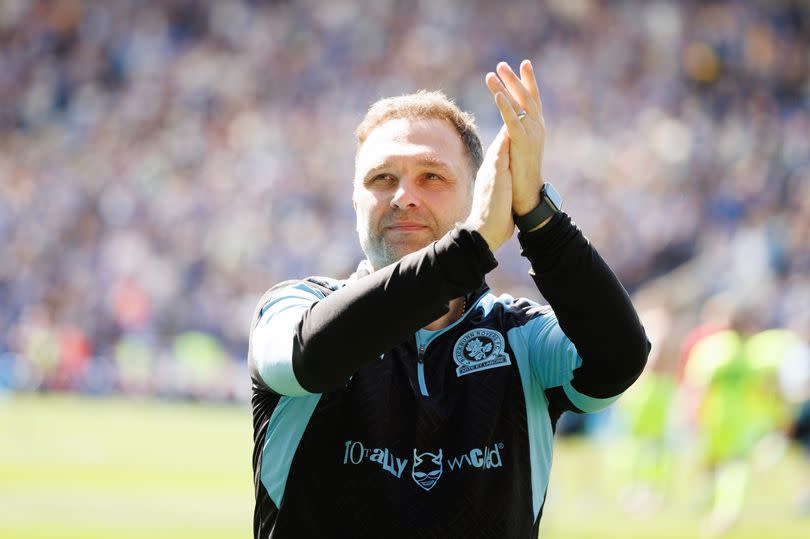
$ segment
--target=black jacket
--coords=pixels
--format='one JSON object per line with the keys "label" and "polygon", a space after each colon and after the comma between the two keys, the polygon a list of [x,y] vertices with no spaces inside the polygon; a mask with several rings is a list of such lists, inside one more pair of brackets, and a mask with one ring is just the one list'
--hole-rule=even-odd
{"label": "black jacket", "polygon": [[[432,244],[373,274],[357,273],[347,280],[312,278],[282,283],[269,290],[259,303],[253,323],[249,361],[253,382],[255,514],[255,537],[536,537],[548,482],[554,424],[563,410],[593,412],[611,403],[639,376],[650,345],[623,286],[566,214],[560,214],[540,230],[518,236],[534,279],[551,308],[527,300],[491,294],[482,279],[497,263],[478,233],[459,227]],[[460,320],[435,333],[420,329],[447,312],[449,300],[465,295],[468,307]]]}

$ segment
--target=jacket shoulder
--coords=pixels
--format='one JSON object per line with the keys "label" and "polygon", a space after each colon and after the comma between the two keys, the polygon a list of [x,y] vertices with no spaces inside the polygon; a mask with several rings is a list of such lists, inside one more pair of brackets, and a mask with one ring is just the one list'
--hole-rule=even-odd
{"label": "jacket shoulder", "polygon": [[541,304],[525,297],[516,298],[509,294],[496,295],[488,291],[477,303],[475,308],[477,316],[472,320],[477,323],[492,323],[497,320],[497,324],[507,330],[525,325],[534,319],[547,316],[553,316],[553,312],[550,306]]}
{"label": "jacket shoulder", "polygon": [[314,294],[322,298],[341,288],[345,285],[345,281],[327,277],[319,276],[310,276],[302,279],[292,279],[280,282],[274,285],[263,294],[257,304],[253,318],[253,326],[257,322],[265,306],[275,298],[294,294],[297,289],[299,293]]}
{"label": "jacket shoulder", "polygon": [[295,289],[308,290],[316,294],[326,296],[344,286],[345,281],[335,279],[321,276],[310,276],[302,279],[293,279],[280,282],[274,285],[264,293],[259,303],[264,305],[271,297],[284,295],[286,291],[291,291]]}

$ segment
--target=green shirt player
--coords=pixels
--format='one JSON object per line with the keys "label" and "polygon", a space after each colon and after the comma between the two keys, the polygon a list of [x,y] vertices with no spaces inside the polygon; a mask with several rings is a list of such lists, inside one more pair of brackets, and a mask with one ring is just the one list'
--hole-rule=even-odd
{"label": "green shirt player", "polygon": [[688,359],[684,375],[685,383],[702,388],[702,397],[697,416],[697,422],[701,437],[703,459],[714,476],[714,495],[712,511],[707,524],[710,532],[719,533],[735,524],[741,514],[748,477],[747,458],[757,443],[770,433],[778,429],[788,418],[787,409],[779,395],[776,377],[781,360],[792,346],[794,335],[784,330],[769,330],[753,334],[742,324],[735,324],[737,329],[730,329],[711,334],[695,344]]}

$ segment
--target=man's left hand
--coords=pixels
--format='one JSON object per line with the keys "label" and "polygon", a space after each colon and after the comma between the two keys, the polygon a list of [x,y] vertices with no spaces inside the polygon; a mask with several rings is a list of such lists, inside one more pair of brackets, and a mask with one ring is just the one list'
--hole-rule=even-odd
{"label": "man's left hand", "polygon": [[[541,169],[545,136],[545,126],[538,86],[531,62],[525,59],[520,65],[520,79],[506,62],[500,62],[496,69],[497,73],[490,72],[485,76],[486,84],[493,95],[507,129],[510,140],[510,168],[512,175],[512,209],[515,214],[524,215],[534,209],[540,202],[539,194],[543,181]],[[521,111],[526,113],[522,119],[518,116]]]}

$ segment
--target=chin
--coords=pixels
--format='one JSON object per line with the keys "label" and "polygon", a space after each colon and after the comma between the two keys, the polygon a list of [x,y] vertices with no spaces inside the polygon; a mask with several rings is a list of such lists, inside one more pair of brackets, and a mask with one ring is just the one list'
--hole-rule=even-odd
{"label": "chin", "polygon": [[402,238],[392,241],[391,238],[384,239],[382,235],[378,236],[372,241],[371,237],[361,235],[361,246],[368,259],[376,270],[394,263],[398,261],[403,257],[424,248],[437,239],[431,230],[427,235],[418,234],[420,235],[410,238]]}
{"label": "chin", "polygon": [[429,245],[435,240],[432,237],[427,239],[417,239],[415,238],[409,241],[399,242],[389,251],[398,254],[398,259],[417,251]]}

